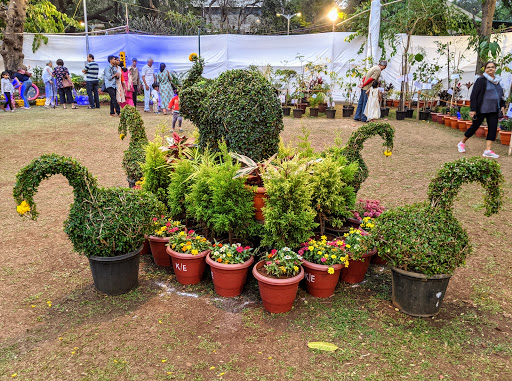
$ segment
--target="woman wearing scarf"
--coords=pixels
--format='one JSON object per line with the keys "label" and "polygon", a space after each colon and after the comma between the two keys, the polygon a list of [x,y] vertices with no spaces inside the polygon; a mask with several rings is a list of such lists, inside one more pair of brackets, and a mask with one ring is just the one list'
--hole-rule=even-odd
{"label": "woman wearing scarf", "polygon": [[46,98],[44,107],[49,109],[52,105],[55,109],[55,104],[56,90],[53,75],[52,77],[53,70],[52,65],[53,67],[52,61],[48,61],[42,73],[42,79],[45,85],[45,96]]}
{"label": "woman wearing scarf", "polygon": [[133,85],[132,76],[131,72],[125,67],[123,67],[122,70],[122,84],[124,89],[125,99],[125,103],[120,104],[120,107],[123,108],[127,105],[129,105],[134,106],[133,97],[133,93],[134,89]]}
{"label": "woman wearing scarf", "polygon": [[481,125],[485,119],[487,121],[488,129],[486,141],[486,148],[483,154],[484,157],[493,158],[499,158],[499,156],[491,150],[492,143],[496,138],[499,114],[504,112],[505,102],[503,89],[500,84],[501,78],[495,74],[496,70],[496,66],[495,62],[490,61],[485,64],[483,76],[477,79],[474,85],[470,98],[470,115],[473,120],[472,126],[465,132],[463,140],[458,143],[458,151],[464,154],[466,141],[472,136]]}
{"label": "woman wearing scarf", "polygon": [[115,57],[115,67],[118,74],[116,78],[116,99],[121,108],[123,108],[126,104],[125,93],[125,89],[123,85],[123,81],[122,70],[120,66],[120,59],[117,57]]}

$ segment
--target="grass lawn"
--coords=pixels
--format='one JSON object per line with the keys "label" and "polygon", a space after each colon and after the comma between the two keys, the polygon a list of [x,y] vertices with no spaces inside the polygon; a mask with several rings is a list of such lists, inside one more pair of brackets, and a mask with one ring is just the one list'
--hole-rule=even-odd
{"label": "grass lawn", "polygon": [[[118,119],[109,117],[107,106],[99,110],[46,110],[40,107],[0,115],[0,215],[2,227],[0,259],[0,379],[41,380],[369,380],[512,380],[512,204],[510,200],[512,173],[512,158],[506,155],[508,147],[494,144],[506,179],[505,192],[506,198],[501,213],[488,218],[483,215],[483,190],[475,184],[464,186],[456,204],[456,213],[470,234],[475,248],[465,267],[458,269],[452,279],[440,314],[434,318],[413,318],[395,310],[391,304],[391,283],[389,270],[372,265],[366,281],[358,286],[339,284],[334,297],[316,300],[300,288],[293,311],[272,316],[262,309],[255,279],[250,279],[243,296],[232,299],[217,298],[209,278],[197,286],[183,287],[171,275],[155,267],[148,258],[142,258],[139,288],[125,295],[112,297],[94,291],[87,258],[75,254],[62,228],[72,201],[72,190],[61,175],[42,182],[36,199],[40,216],[37,222],[19,218],[11,192],[17,171],[39,155],[52,152],[73,157],[86,165],[102,186],[127,186],[121,163],[128,141],[120,141],[117,132]],[[391,120],[397,131],[393,156],[384,157],[381,137],[368,140],[363,154],[371,174],[359,193],[359,198],[378,198],[386,208],[424,200],[430,179],[443,163],[461,157],[456,148],[462,133],[437,124],[425,122]],[[332,143],[338,133],[345,141],[361,123],[342,118],[339,109],[337,119],[285,118],[284,141],[296,143],[303,127],[310,129],[313,147],[319,150]],[[161,122],[170,125],[171,117],[142,113],[150,139]],[[308,350],[307,341],[328,341],[340,346],[335,353]],[[485,141],[474,137],[467,144],[467,156],[482,154]],[[184,121],[185,132],[190,133],[193,125]]]}

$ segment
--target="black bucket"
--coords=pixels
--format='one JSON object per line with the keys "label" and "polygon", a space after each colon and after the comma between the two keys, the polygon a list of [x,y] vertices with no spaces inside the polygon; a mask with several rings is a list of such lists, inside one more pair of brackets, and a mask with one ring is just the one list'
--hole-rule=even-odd
{"label": "black bucket", "polygon": [[282,107],[283,112],[283,116],[290,116],[291,108],[292,107]]}
{"label": "black bucket", "polygon": [[313,117],[318,117],[319,112],[319,108],[310,108],[310,116]]}
{"label": "black bucket", "polygon": [[405,111],[396,111],[396,120],[404,120],[406,116],[407,112]]}
{"label": "black bucket", "polygon": [[407,109],[406,112],[406,117],[408,118],[412,118],[413,116],[414,110],[412,109]]}
{"label": "black bucket", "polygon": [[436,315],[439,312],[451,275],[438,275],[428,276],[395,268],[392,268],[392,304],[403,312],[409,315],[421,317],[427,317]]}
{"label": "black bucket", "polygon": [[326,112],[326,117],[329,119],[333,119],[335,118],[336,110],[334,109],[327,109]]}
{"label": "black bucket", "polygon": [[293,109],[293,117],[296,118],[301,118],[304,111],[301,109]]}
{"label": "black bucket", "polygon": [[123,255],[112,257],[99,257],[93,256],[89,257],[89,262],[95,286],[97,290],[110,295],[116,295],[125,293],[138,286],[139,261],[142,246],[137,250]]}

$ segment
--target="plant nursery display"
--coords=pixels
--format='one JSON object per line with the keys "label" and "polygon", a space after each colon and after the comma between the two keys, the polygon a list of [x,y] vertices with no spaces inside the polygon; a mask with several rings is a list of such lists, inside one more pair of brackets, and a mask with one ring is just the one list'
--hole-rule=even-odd
{"label": "plant nursery display", "polygon": [[74,200],[68,217],[64,223],[64,230],[72,243],[75,251],[88,257],[96,288],[108,294],[117,294],[127,292],[138,285],[139,253],[144,240],[144,235],[152,231],[151,218],[163,211],[164,205],[158,201],[154,195],[148,192],[123,188],[105,188],[99,187],[96,180],[87,169],[74,159],[54,154],[47,154],[35,159],[28,165],[19,171],[13,195],[18,205],[18,213],[36,219],[38,215],[34,196],[41,181],[55,174],[62,174],[73,188]]}
{"label": "plant nursery display", "polygon": [[502,187],[504,180],[498,163],[489,159],[477,158],[464,158],[444,165],[430,184],[428,192],[429,201],[387,210],[375,221],[372,233],[368,238],[371,246],[375,245],[380,256],[387,260],[392,267],[393,275],[393,304],[407,314],[418,316],[430,316],[438,313],[450,278],[456,268],[464,264],[466,257],[471,253],[472,247],[467,233],[453,214],[453,203],[462,185],[471,182],[477,182],[483,186],[486,192],[484,203],[487,216],[498,212],[502,202],[503,193]]}
{"label": "plant nursery display", "polygon": [[152,226],[153,230],[148,237],[151,251],[154,261],[157,266],[167,267],[171,267],[171,261],[169,256],[166,252],[166,246],[169,241],[169,237],[181,231],[185,231],[185,226],[179,221],[174,221],[170,218],[162,215],[159,217],[153,217],[152,222]]}
{"label": "plant nursery display", "polygon": [[344,282],[351,283],[359,283],[363,281],[370,264],[371,258],[376,252],[370,241],[365,239],[370,234],[365,229],[372,229],[374,225],[371,218],[365,216],[359,228],[355,228],[351,227],[348,232],[343,235],[343,239],[345,244],[345,249],[349,255],[349,265],[341,270],[341,278]]}

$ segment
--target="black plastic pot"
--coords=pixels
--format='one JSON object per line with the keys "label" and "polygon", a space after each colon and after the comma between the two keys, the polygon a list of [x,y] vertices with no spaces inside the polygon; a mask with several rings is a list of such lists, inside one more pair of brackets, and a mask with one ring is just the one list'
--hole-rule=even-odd
{"label": "black plastic pot", "polygon": [[290,116],[291,107],[282,107],[283,112],[283,116]]}
{"label": "black plastic pot", "polygon": [[419,114],[419,120],[425,120],[425,121],[429,119],[430,112],[424,111],[420,111]]}
{"label": "black plastic pot", "polygon": [[136,184],[136,181],[129,178],[127,178],[128,184],[129,184],[129,188],[134,188]]}
{"label": "black plastic pot", "polygon": [[333,119],[335,118],[336,110],[334,109],[330,109],[326,110],[326,117],[329,119]]}
{"label": "black plastic pot", "polygon": [[89,257],[89,262],[95,286],[97,290],[109,295],[116,295],[125,293],[138,286],[139,261],[142,246],[137,250],[123,255],[112,257],[99,257],[93,256]]}
{"label": "black plastic pot", "polygon": [[406,116],[407,112],[405,111],[396,111],[396,120],[404,120]]}
{"label": "black plastic pot", "polygon": [[296,118],[301,118],[303,113],[303,110],[301,109],[293,109],[293,117]]}
{"label": "black plastic pot", "polygon": [[422,274],[406,271],[396,268],[392,268],[392,304],[403,312],[409,315],[421,317],[427,317],[436,315],[440,309],[451,275],[441,275],[427,276]]}
{"label": "black plastic pot", "polygon": [[310,116],[313,117],[318,117],[319,109],[320,108],[310,108]]}
{"label": "black plastic pot", "polygon": [[353,115],[354,107],[346,107],[344,106],[342,110],[342,113],[343,117],[351,117]]}
{"label": "black plastic pot", "polygon": [[387,107],[383,108],[380,108],[381,112],[381,117],[385,117],[389,116],[389,110],[391,110]]}
{"label": "black plastic pot", "polygon": [[412,118],[413,116],[414,110],[412,109],[407,109],[406,112],[406,117],[408,118]]}

